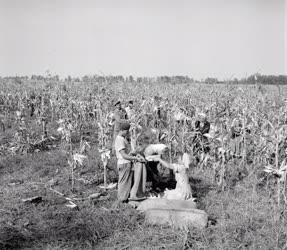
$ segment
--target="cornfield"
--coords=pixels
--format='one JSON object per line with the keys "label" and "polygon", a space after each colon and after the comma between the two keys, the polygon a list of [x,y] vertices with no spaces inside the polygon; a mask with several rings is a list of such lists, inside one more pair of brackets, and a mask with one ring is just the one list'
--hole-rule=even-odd
{"label": "cornfield", "polygon": [[[99,81],[61,81],[57,79],[23,79],[19,81],[0,79],[0,165],[1,191],[0,248],[9,249],[66,249],[115,249],[244,249],[286,249],[286,203],[286,155],[287,151],[286,88],[272,85],[248,84],[235,85],[227,82],[223,84],[140,82],[103,79]],[[139,149],[145,145],[146,134],[151,142],[163,144],[168,148],[165,160],[175,162],[181,152],[189,154],[191,162],[188,172],[192,193],[197,199],[198,207],[206,211],[210,217],[208,226],[204,231],[191,230],[184,232],[170,228],[145,225],[143,216],[128,205],[117,211],[110,209],[116,197],[115,182],[117,177],[115,156],[112,151],[115,104],[119,99],[124,107],[130,99],[134,101],[134,115],[130,120],[131,126],[130,133],[131,147]],[[210,125],[210,131],[199,137],[196,125],[203,112]],[[159,168],[160,174],[168,179],[169,172]]]}
{"label": "cornfield", "polygon": [[[287,121],[287,103],[284,97],[285,88],[278,88],[271,86],[219,84],[215,85],[194,84],[150,83],[122,83],[94,82],[86,83],[78,82],[44,81],[35,84],[28,81],[20,84],[2,81],[0,96],[1,124],[2,132],[13,128],[16,132],[10,140],[3,142],[0,146],[1,154],[15,154],[32,153],[49,148],[49,141],[52,145],[54,140],[60,135],[61,145],[69,152],[72,171],[77,162],[72,162],[73,155],[84,153],[83,145],[89,141],[89,136],[96,138],[95,144],[102,156],[105,166],[110,156],[106,152],[111,149],[112,133],[111,115],[114,109],[114,103],[118,100],[133,100],[135,104],[135,116],[132,122],[135,142],[146,129],[151,129],[157,141],[168,145],[169,149],[170,161],[172,161],[180,151],[189,153],[194,160],[193,166],[204,171],[210,171],[214,182],[223,190],[230,186],[230,175],[236,173],[248,175],[257,171],[264,173],[262,179],[276,176],[278,203],[285,200],[286,175]],[[203,112],[207,115],[207,119],[211,124],[210,132],[204,136],[209,139],[201,144],[207,143],[210,149],[208,155],[194,150],[194,123],[198,119],[197,115]],[[76,136],[80,138],[81,146],[77,145],[71,141]],[[235,139],[232,135],[233,129],[237,129],[238,135]],[[155,111],[155,107],[160,107],[160,118]],[[34,126],[30,126],[33,121],[38,126],[37,133]]]}

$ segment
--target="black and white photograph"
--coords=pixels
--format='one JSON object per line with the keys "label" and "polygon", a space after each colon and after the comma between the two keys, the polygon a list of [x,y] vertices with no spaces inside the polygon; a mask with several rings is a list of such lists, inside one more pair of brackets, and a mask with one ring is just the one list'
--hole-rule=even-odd
{"label": "black and white photograph", "polygon": [[0,250],[142,250],[178,250],[287,249],[287,0],[0,0]]}

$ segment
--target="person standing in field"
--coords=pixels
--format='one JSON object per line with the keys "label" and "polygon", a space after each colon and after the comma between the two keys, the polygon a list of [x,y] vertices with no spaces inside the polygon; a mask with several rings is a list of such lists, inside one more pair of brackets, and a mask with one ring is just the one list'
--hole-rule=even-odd
{"label": "person standing in field", "polygon": [[133,102],[131,99],[128,103],[127,107],[125,109],[127,116],[127,118],[131,124],[130,134],[131,148],[133,150],[135,150],[136,144],[136,127],[134,126],[136,121],[135,120],[135,111],[133,107]]}
{"label": "person standing in field", "polygon": [[207,134],[205,133],[209,133],[210,128],[210,124],[205,113],[199,113],[198,116],[199,119],[195,122],[195,130],[201,134],[202,135]]}
{"label": "person standing in field", "polygon": [[246,144],[245,142],[246,145],[250,145],[251,144],[250,137],[251,130],[249,126],[247,125],[244,131],[242,118],[235,118],[232,122],[230,130],[230,148],[231,156],[235,158],[241,158],[248,150],[245,149],[245,153],[244,151],[244,138],[245,136]]}
{"label": "person standing in field", "polygon": [[206,134],[208,134],[210,130],[210,123],[207,119],[207,117],[205,113],[199,113],[198,115],[198,119],[195,123],[195,130],[196,134],[193,140],[193,151],[196,155],[200,154],[200,160],[198,156],[197,159],[197,161],[202,161],[208,154],[210,150],[208,139],[205,135]]}
{"label": "person standing in field", "polygon": [[159,98],[161,97],[155,96],[154,98],[154,102],[153,113],[155,120],[154,127],[157,128],[160,126],[160,122],[162,117],[161,118],[162,114],[162,108],[160,104],[161,99]]}
{"label": "person standing in field", "polygon": [[[115,150],[117,161],[118,175],[119,173],[118,184],[118,191],[117,200],[113,207],[117,207],[119,203],[128,201],[128,199],[132,188],[132,183],[133,177],[136,181],[140,181],[142,173],[141,171],[135,171],[139,176],[133,176],[134,172],[132,171],[132,161],[139,162],[145,162],[145,160],[142,156],[138,155],[134,156],[128,153],[128,143],[127,138],[130,127],[130,123],[124,122],[126,123],[120,123],[119,128],[119,132],[115,139]],[[132,200],[140,200],[140,198],[136,196],[137,191],[134,187],[131,197]],[[137,183],[133,184],[137,187],[138,185]]]}
{"label": "person standing in field", "polygon": [[206,153],[209,151],[208,140],[205,136],[205,134],[209,133],[210,129],[210,123],[207,119],[207,118],[206,114],[202,113],[199,113],[198,116],[199,119],[195,122],[195,132],[197,132],[197,134],[196,138],[198,143],[200,143],[196,146],[199,148],[202,148],[205,153]]}
{"label": "person standing in field", "polygon": [[113,138],[113,142],[112,147],[114,151],[114,147],[115,139],[118,134],[120,130],[120,124],[123,123],[127,122],[127,114],[125,110],[125,109],[122,108],[121,103],[120,101],[117,101],[114,106],[115,106],[115,110],[113,115],[114,127]]}
{"label": "person standing in field", "polygon": [[243,146],[243,133],[242,124],[241,124],[239,119],[234,119],[231,125],[230,132],[231,136],[230,134],[231,141],[230,139],[230,150],[233,158],[239,158],[242,156]]}
{"label": "person standing in field", "polygon": [[133,100],[130,100],[128,103],[128,105],[125,109],[127,116],[127,117],[129,120],[133,120],[135,117],[135,111],[133,105],[134,107],[134,103]]}

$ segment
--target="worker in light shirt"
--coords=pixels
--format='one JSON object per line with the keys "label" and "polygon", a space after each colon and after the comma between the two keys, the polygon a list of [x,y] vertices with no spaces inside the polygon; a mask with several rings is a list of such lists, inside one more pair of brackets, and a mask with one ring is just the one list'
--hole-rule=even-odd
{"label": "worker in light shirt", "polygon": [[134,105],[133,100],[130,100],[128,103],[128,105],[125,109],[127,116],[127,117],[129,120],[133,120],[135,115],[135,112],[133,107]]}
{"label": "worker in light shirt", "polygon": [[[133,163],[140,162],[146,162],[143,156],[137,155],[133,155],[128,152],[129,145],[128,144],[127,138],[130,127],[130,123],[121,123],[119,127],[120,130],[117,136],[116,136],[114,145],[117,161],[118,175],[119,173],[118,184],[118,199],[115,206],[122,202],[126,202],[129,197],[131,192],[130,200],[140,200],[145,198],[143,197],[136,197],[137,190],[132,190],[132,183],[133,179],[140,182],[141,176],[134,176]],[[140,171],[135,171],[135,173],[140,175],[143,173]]]}

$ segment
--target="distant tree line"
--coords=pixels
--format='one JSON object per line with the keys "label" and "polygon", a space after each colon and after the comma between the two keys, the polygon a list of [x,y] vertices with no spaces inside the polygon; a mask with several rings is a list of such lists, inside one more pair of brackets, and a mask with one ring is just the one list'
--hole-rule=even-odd
{"label": "distant tree line", "polygon": [[[92,76],[85,76],[80,79],[84,82],[101,82],[99,83],[108,82],[110,83],[115,82],[127,82],[148,83],[153,83],[157,82],[170,83],[175,83],[179,84],[186,83],[193,83],[195,79],[188,77],[190,76],[168,76],[148,77],[136,77],[129,75],[131,76],[125,77],[120,75],[116,76],[103,76],[96,75]],[[71,80],[71,77],[66,80]]]}
{"label": "distant tree line", "polygon": [[217,84],[221,83],[240,84],[254,84],[273,85],[286,85],[287,83],[287,75],[267,75],[255,74],[245,78],[239,79],[235,78],[230,80],[220,81],[216,78],[206,78],[203,82],[207,84]]}
{"label": "distant tree line", "polygon": [[220,81],[216,78],[209,77],[203,80],[199,81],[195,80],[188,76],[169,76],[147,77],[139,77],[129,76],[125,77],[121,75],[111,76],[97,75],[78,77],[73,77],[69,76],[64,79],[60,79],[59,75],[54,75],[54,76],[50,74],[46,76],[42,75],[32,75],[31,77],[25,76],[1,77],[0,78],[5,81],[12,81],[15,83],[20,84],[26,81],[45,82],[60,82],[58,81],[67,82],[73,82],[96,83],[106,83],[125,82],[148,83],[161,83],[182,84],[193,83],[198,82],[208,84],[218,84],[222,83],[235,84],[252,84],[275,85],[287,85],[287,75],[267,75],[255,74],[250,76],[246,78],[239,79],[235,78],[228,80]]}
{"label": "distant tree line", "polygon": [[283,85],[287,84],[287,75],[276,75],[278,76],[272,75],[263,75],[258,74],[250,76],[245,80],[244,79],[242,80],[249,84],[253,84],[258,83],[262,84],[279,85]]}

